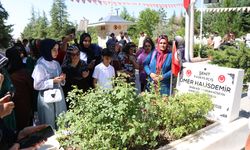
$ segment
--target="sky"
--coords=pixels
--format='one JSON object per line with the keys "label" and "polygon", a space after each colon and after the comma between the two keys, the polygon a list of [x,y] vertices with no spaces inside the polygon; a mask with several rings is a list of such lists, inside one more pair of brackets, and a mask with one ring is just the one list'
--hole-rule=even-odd
{"label": "sky", "polygon": [[[15,39],[19,37],[24,28],[28,23],[31,16],[31,10],[34,6],[35,11],[39,11],[41,15],[44,10],[46,14],[50,21],[50,16],[49,12],[50,12],[52,6],[53,0],[0,0],[3,6],[9,14],[8,20],[7,20],[6,24],[10,24],[14,25],[12,34]],[[67,11],[69,14],[69,20],[75,23],[79,24],[80,20],[84,17],[89,20],[90,23],[97,22],[101,17],[105,17],[111,13],[111,6],[99,5],[87,3],[78,2],[69,0],[64,0],[67,7]],[[183,0],[126,0],[115,0],[113,1],[126,2],[143,2],[147,3],[172,4],[179,4],[183,2]],[[114,13],[116,8],[118,8],[120,12],[125,7],[132,16],[138,17],[140,11],[141,11],[147,7],[142,6],[113,6]],[[167,17],[171,17],[174,11],[178,14],[181,12],[185,12],[183,8],[177,7],[179,8],[164,8],[167,13]],[[198,5],[200,3],[199,0],[197,2]],[[158,7],[153,9],[158,10]]]}

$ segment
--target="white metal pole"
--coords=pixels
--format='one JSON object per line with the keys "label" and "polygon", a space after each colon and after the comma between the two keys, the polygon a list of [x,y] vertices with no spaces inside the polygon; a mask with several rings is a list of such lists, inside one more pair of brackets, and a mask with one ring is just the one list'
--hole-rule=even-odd
{"label": "white metal pole", "polygon": [[196,0],[191,0],[190,7],[190,32],[189,36],[190,34],[189,39],[190,37],[189,41],[190,39],[189,49],[190,59],[194,58],[193,57],[193,52],[194,38],[194,5]]}
{"label": "white metal pole", "polygon": [[[173,73],[171,72],[170,85],[170,92],[169,96],[172,96],[173,88]],[[173,57],[173,56],[172,55],[172,57]]]}
{"label": "white metal pole", "polygon": [[203,33],[202,34],[203,30],[203,10],[204,6],[203,8],[204,4],[204,0],[201,0],[201,11],[200,24],[200,49],[201,51],[201,47],[203,43],[202,44],[203,40],[203,35],[202,37]]}
{"label": "white metal pole", "polygon": [[186,12],[185,17],[185,59],[188,63],[190,61],[189,52],[189,43],[190,43],[189,41],[190,37],[189,39],[190,27],[190,18],[189,20],[190,16],[190,12],[189,14],[190,7],[189,7]]}

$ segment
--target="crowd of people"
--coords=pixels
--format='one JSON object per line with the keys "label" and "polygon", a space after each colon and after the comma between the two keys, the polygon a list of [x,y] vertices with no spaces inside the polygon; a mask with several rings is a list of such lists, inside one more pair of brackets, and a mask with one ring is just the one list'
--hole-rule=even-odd
{"label": "crowd of people", "polygon": [[[208,38],[204,38],[202,41],[198,41],[202,43],[201,44],[207,45],[209,47],[214,49],[215,50],[223,50],[227,47],[225,46],[232,46],[237,47],[236,42],[236,38],[234,33],[232,32],[230,32],[226,34],[222,37],[220,36],[218,32],[213,32],[215,33],[210,34]],[[195,39],[196,43],[198,42]]]}
{"label": "crowd of people", "polygon": [[[142,91],[154,89],[163,95],[170,95],[170,84],[172,53],[172,44],[167,35],[160,35],[155,42],[141,31],[140,42],[143,43],[139,46],[132,42],[127,33],[120,32],[120,40],[112,33],[107,43],[107,48],[102,48],[96,44],[92,43],[91,35],[87,33],[80,34],[79,44],[75,38],[75,34],[71,32],[59,41],[51,39],[33,39],[29,41],[25,39],[16,43],[10,48],[6,50],[5,56],[1,56],[0,65],[0,96],[3,97],[7,94],[11,94],[11,111],[2,116],[0,111],[1,120],[10,130],[19,132],[29,126],[33,125],[34,112],[38,113],[38,124],[46,124],[52,126],[55,130],[57,127],[55,122],[58,115],[70,109],[69,104],[66,100],[68,92],[72,90],[72,85],[75,85],[84,92],[92,88],[100,87],[106,90],[111,90],[113,86],[110,80],[120,72],[127,74],[127,82],[136,82],[136,70],[139,71],[139,82]],[[183,47],[183,40],[177,47]],[[0,106],[6,105],[0,101]]]}

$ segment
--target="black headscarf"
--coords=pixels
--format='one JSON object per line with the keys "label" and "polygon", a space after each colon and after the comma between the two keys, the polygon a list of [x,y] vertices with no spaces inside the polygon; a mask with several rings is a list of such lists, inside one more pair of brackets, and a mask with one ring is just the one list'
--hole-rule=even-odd
{"label": "black headscarf", "polygon": [[41,55],[44,59],[48,61],[52,61],[53,59],[51,52],[51,51],[53,48],[57,43],[55,40],[51,39],[45,39],[41,41],[40,45],[40,49]]}
{"label": "black headscarf", "polygon": [[80,49],[85,52],[87,52],[85,51],[91,47],[91,44],[90,45],[90,47],[89,48],[85,48],[83,45],[83,42],[85,38],[89,37],[90,39],[90,44],[91,43],[91,39],[92,41],[90,34],[86,33],[83,33],[80,37],[80,42],[79,40]]}
{"label": "black headscarf", "polygon": [[83,33],[80,37],[79,47],[80,51],[84,52],[85,54],[86,52],[87,58],[87,64],[88,64],[93,60],[95,59],[98,64],[101,62],[101,48],[97,45],[95,44],[89,44],[91,45],[87,48],[84,47],[83,42],[85,38],[89,37],[90,39],[90,43],[91,43],[91,38],[90,34],[86,33]]}
{"label": "black headscarf", "polygon": [[21,69],[25,67],[25,66],[22,61],[22,58],[20,56],[20,49],[22,49],[22,47],[20,47],[17,45],[14,46],[6,50],[6,58],[7,56],[9,63],[8,61],[7,69],[10,74],[14,73],[16,71]]}

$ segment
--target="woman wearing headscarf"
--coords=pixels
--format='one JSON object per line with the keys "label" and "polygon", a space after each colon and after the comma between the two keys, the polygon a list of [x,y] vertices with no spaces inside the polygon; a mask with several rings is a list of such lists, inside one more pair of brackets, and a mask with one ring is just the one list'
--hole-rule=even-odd
{"label": "woman wearing headscarf", "polygon": [[17,129],[19,131],[26,127],[31,125],[32,112],[33,94],[33,82],[31,77],[26,69],[24,64],[20,55],[21,51],[25,50],[24,47],[20,47],[17,45],[7,50],[6,51],[6,57],[7,57],[9,61],[7,67],[7,69],[10,75],[12,82],[14,85],[15,89],[15,93],[13,99],[15,106],[15,113]]}
{"label": "woman wearing headscarf", "polygon": [[93,80],[92,76],[95,66],[101,63],[102,58],[101,55],[101,50],[103,49],[96,44],[92,44],[91,41],[92,40],[90,35],[87,33],[83,33],[80,37],[79,45],[80,53],[80,59],[86,62],[87,63],[90,74],[88,78],[89,84],[92,86],[90,87],[94,87],[93,84]]}
{"label": "woman wearing headscarf", "polygon": [[[168,38],[166,35],[162,35],[161,37],[160,35],[157,41],[157,45],[156,50],[155,50],[149,54],[143,64],[144,65],[144,69],[149,77],[149,81],[152,82],[157,92],[159,90],[161,95],[169,95],[170,93],[170,85],[171,69],[172,53],[168,46]],[[151,88],[152,88],[149,83],[148,82],[148,87]]]}
{"label": "woman wearing headscarf", "polygon": [[[32,74],[32,76],[34,80],[34,88],[39,91],[38,96],[38,100],[37,104],[39,123],[42,124],[48,124],[52,126],[54,128],[56,128],[55,121],[57,116],[61,113],[65,111],[66,111],[66,105],[64,95],[61,86],[65,84],[65,81],[66,75],[62,73],[60,65],[57,61],[53,60],[57,57],[59,45],[57,44],[55,40],[49,39],[45,39],[41,41],[40,46],[41,57],[39,58]],[[60,90],[60,94],[61,100],[56,102],[48,102],[44,97],[48,95],[43,94],[49,90],[50,89],[58,89]]]}
{"label": "woman wearing headscarf", "polygon": [[[82,60],[80,60],[80,52],[77,46],[75,45],[73,45],[68,47],[66,57],[63,63],[62,68],[63,73],[67,74],[66,75],[66,83],[64,87],[63,88],[65,95],[66,98],[68,93],[68,92],[72,90],[72,85],[76,85],[78,88],[83,90],[83,92],[86,92],[90,87],[90,86],[86,78],[89,76],[89,72],[87,66],[87,64]],[[69,102],[65,102],[67,103],[67,108],[69,108]]]}
{"label": "woman wearing headscarf", "polygon": [[20,56],[22,60],[23,64],[27,65],[26,64],[26,63],[28,55],[24,45],[21,43],[17,43],[14,45],[16,48],[16,50],[17,48],[20,54]]}

